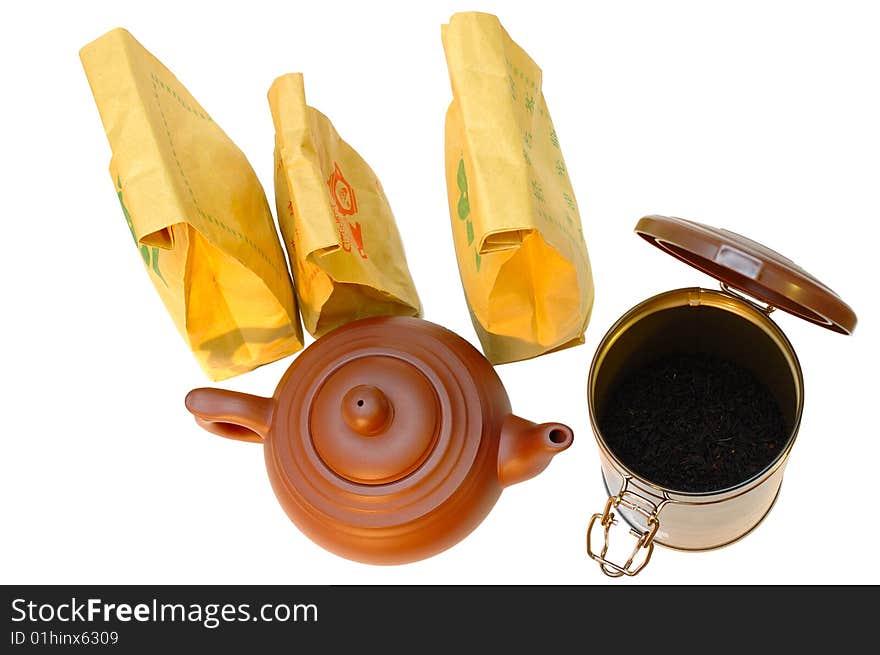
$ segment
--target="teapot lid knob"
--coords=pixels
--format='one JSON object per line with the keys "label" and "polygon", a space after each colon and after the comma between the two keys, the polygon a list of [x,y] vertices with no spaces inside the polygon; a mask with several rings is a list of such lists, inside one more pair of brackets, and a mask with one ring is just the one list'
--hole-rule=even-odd
{"label": "teapot lid knob", "polygon": [[364,436],[371,436],[376,435],[384,431],[390,423],[393,415],[393,407],[385,394],[378,388],[372,385],[362,384],[352,388],[344,395],[341,405],[342,414],[346,424],[354,431]]}

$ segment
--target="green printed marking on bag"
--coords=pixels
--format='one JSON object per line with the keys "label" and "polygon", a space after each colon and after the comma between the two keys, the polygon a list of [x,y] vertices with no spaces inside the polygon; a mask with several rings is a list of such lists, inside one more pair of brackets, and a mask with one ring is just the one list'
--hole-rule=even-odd
{"label": "green printed marking on bag", "polygon": [[[468,191],[468,184],[463,159],[462,157],[459,162],[457,173],[457,183],[460,193],[457,207],[458,219],[466,221],[466,229],[468,245],[472,247],[474,240],[474,231],[473,224],[469,217],[470,215],[470,207]],[[477,271],[480,271],[481,260],[481,256],[474,246],[475,264]]]}
{"label": "green printed marking on bag", "polygon": [[[149,247],[145,245],[140,245],[139,248],[142,258],[146,266],[152,269],[159,279],[167,286],[159,267],[159,247]],[[117,195],[127,224],[130,230],[133,240],[137,246],[138,242],[136,235],[130,213],[125,205],[123,198],[121,180],[118,176],[116,181],[117,191]]]}

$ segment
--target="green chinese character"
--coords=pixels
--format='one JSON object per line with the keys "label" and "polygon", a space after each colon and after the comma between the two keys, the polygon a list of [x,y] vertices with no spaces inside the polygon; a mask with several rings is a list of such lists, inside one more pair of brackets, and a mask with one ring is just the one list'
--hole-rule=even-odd
{"label": "green chinese character", "polygon": [[145,245],[139,245],[130,214],[124,203],[122,191],[122,186],[121,179],[117,177],[116,185],[117,187],[117,195],[127,224],[134,242],[138,245],[143,260],[146,266],[150,267],[163,283],[167,286],[167,283],[162,275],[159,265],[159,249],[155,247],[150,248]]}
{"label": "green chinese character", "polygon": [[468,192],[468,184],[463,159],[460,160],[457,172],[457,184],[460,191],[460,197],[458,203],[458,215],[461,220],[465,220],[468,216],[470,211]]}
{"label": "green chinese character", "polygon": [[540,184],[536,180],[532,180],[531,183],[533,194],[536,199],[541,202],[544,202],[544,197],[543,190]]}

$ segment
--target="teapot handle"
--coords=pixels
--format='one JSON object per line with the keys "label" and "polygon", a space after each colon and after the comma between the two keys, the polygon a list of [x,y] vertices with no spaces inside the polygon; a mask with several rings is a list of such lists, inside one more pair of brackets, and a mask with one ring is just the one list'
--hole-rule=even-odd
{"label": "teapot handle", "polygon": [[274,410],[274,400],[270,398],[213,388],[200,388],[190,391],[187,395],[185,401],[186,408],[195,416],[196,423],[209,432],[227,438],[242,441],[262,443],[268,435]]}

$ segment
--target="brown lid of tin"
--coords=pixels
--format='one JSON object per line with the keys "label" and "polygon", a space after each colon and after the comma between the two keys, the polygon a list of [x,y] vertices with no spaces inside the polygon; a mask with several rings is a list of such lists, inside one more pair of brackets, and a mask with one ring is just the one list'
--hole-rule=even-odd
{"label": "brown lid of tin", "polygon": [[728,285],[770,305],[837,332],[851,335],[858,321],[853,310],[831,289],[790,260],[770,248],[730,231],[675,217],[652,215],[639,220],[635,232],[644,239],[679,259]]}

